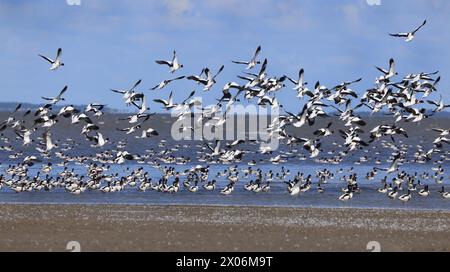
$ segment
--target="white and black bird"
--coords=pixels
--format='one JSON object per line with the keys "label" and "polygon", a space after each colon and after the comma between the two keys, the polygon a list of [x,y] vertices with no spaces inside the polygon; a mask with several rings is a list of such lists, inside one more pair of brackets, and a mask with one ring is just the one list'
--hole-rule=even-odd
{"label": "white and black bird", "polygon": [[299,70],[298,80],[295,80],[289,77],[286,78],[293,83],[295,85],[293,89],[297,91],[297,97],[301,97],[300,98],[304,96],[308,90],[306,86],[309,83],[305,82],[304,75],[304,70],[303,68]]}
{"label": "white and black bird", "polygon": [[330,124],[329,122],[326,128],[323,128],[316,130],[313,134],[316,136],[324,137],[331,136],[333,133],[334,132],[330,130],[330,128],[332,125],[331,121]]}
{"label": "white and black bird", "polygon": [[60,92],[57,97],[41,97],[41,98],[50,102],[47,102],[51,105],[53,105],[59,102],[60,101],[64,101],[65,99],[61,96],[67,91],[68,87],[67,84]]}
{"label": "white and black bird", "polygon": [[407,42],[411,42],[414,39],[416,34],[422,27],[426,25],[427,21],[425,19],[422,24],[414,30],[410,32],[404,33],[399,33],[395,34],[389,33],[390,36],[395,37],[400,37],[405,38],[406,43]]}
{"label": "white and black bird", "polygon": [[257,58],[261,50],[261,46],[258,46],[254,54],[253,58],[249,61],[232,61],[233,63],[247,65],[246,69],[248,70],[253,68],[258,64],[260,64],[260,61],[257,60]]}
{"label": "white and black bird", "polygon": [[96,135],[92,136],[87,135],[89,134],[85,134],[86,139],[90,141],[95,143],[96,144],[90,146],[94,147],[101,147],[105,145],[109,140],[108,138],[104,138],[102,134],[98,132],[96,132]]}
{"label": "white and black bird", "polygon": [[385,75],[380,79],[387,81],[391,78],[397,75],[398,74],[395,70],[395,62],[393,58],[392,57],[389,61],[389,69],[387,70],[384,69],[376,66],[374,67]]}
{"label": "white and black bird", "polygon": [[411,200],[412,196],[411,198],[411,193],[409,189],[407,193],[407,194],[402,195],[399,197],[398,198],[399,200],[403,202],[407,202]]}
{"label": "white and black bird", "polygon": [[148,128],[148,129],[142,131],[141,138],[149,138],[153,136],[158,136],[159,134],[156,130],[152,128]]}
{"label": "white and black bird", "polygon": [[206,78],[204,78],[196,76],[191,76],[187,77],[187,79],[196,81],[197,82],[205,86],[203,90],[205,91],[209,91],[216,82],[216,77],[223,71],[224,67],[224,65],[222,65],[219,69],[217,73],[213,76],[209,68],[205,68],[204,71]]}
{"label": "white and black bird", "polygon": [[389,168],[374,168],[377,170],[386,171],[388,173],[392,173],[399,170],[399,164],[401,159],[401,155],[399,152],[394,158]]}
{"label": "white and black bird", "polygon": [[163,104],[164,108],[167,110],[169,110],[175,108],[176,106],[173,101],[172,95],[172,91],[169,96],[168,100],[160,99],[154,99],[153,101],[157,103]]}
{"label": "white and black bird", "polygon": [[62,66],[64,66],[64,64],[61,60],[62,50],[61,48],[58,48],[57,53],[55,60],[49,58],[45,56],[39,54],[40,57],[48,61],[51,65],[50,70],[56,70]]}
{"label": "white and black bird", "polygon": [[138,93],[134,91],[137,87],[138,86],[141,84],[142,80],[138,80],[133,86],[132,88],[128,90],[125,90],[109,89],[113,92],[117,93],[122,94],[126,104],[129,105],[133,104],[133,102],[143,99],[144,97],[143,93]]}
{"label": "white and black bird", "polygon": [[443,100],[441,95],[440,98],[438,101],[427,100],[428,103],[432,105],[434,105],[437,107],[432,111],[435,112],[441,112],[446,108],[450,108],[450,104],[446,105]]}
{"label": "white and black bird", "polygon": [[181,77],[171,78],[173,79],[168,79],[164,80],[157,85],[150,89],[153,90],[160,90],[167,86],[170,82],[183,79],[184,78],[186,77],[184,76],[179,76]]}
{"label": "white and black bird", "polygon": [[158,64],[162,65],[166,65],[170,67],[170,72],[173,73],[178,70],[184,67],[183,66],[183,65],[178,62],[178,58],[177,57],[175,49],[173,52],[173,57],[171,61],[161,60],[156,60],[155,62]]}

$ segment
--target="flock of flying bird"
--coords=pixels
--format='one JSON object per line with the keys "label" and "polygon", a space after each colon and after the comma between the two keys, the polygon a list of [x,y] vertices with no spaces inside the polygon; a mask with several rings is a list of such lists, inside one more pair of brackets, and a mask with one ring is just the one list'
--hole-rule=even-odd
{"label": "flock of flying bird", "polygon": [[[23,112],[20,104],[5,121],[0,124],[1,140],[5,143],[21,140],[24,151],[17,151],[12,145],[0,147],[5,152],[13,153],[8,158],[21,161],[7,166],[0,178],[0,189],[6,187],[17,192],[48,190],[63,188],[73,194],[79,194],[87,190],[98,190],[106,193],[119,191],[136,186],[142,191],[151,189],[159,192],[176,193],[183,187],[190,192],[195,192],[202,188],[209,191],[215,190],[217,180],[224,176],[229,183],[219,191],[225,195],[231,194],[239,180],[250,180],[244,187],[247,191],[268,192],[273,182],[286,183],[288,194],[295,195],[311,190],[315,179],[317,189],[321,194],[324,190],[323,185],[345,171],[340,169],[334,173],[327,169],[316,172],[314,177],[298,172],[291,178],[290,170],[281,167],[280,172],[269,171],[265,173],[256,166],[264,160],[253,159],[248,161],[248,166],[240,169],[238,165],[248,155],[279,154],[269,159],[271,164],[282,164],[293,158],[304,160],[308,157],[320,163],[339,164],[353,152],[360,151],[383,156],[377,144],[392,153],[387,161],[391,166],[384,168],[377,166],[385,163],[380,159],[374,159],[373,163],[377,165],[365,176],[366,180],[374,180],[379,172],[385,173],[379,192],[393,199],[403,190],[408,192],[397,197],[404,202],[410,200],[413,191],[424,197],[430,195],[429,185],[425,184],[427,179],[442,185],[445,179],[443,164],[450,159],[449,152],[444,150],[449,143],[450,128],[432,128],[436,136],[428,150],[419,144],[412,159],[407,160],[407,154],[412,146],[402,142],[410,136],[401,124],[418,123],[450,107],[441,97],[437,101],[429,98],[436,93],[440,77],[437,72],[425,72],[407,75],[399,80],[394,59],[390,59],[387,68],[375,67],[380,73],[373,87],[360,95],[350,87],[361,82],[362,78],[342,83],[329,89],[317,81],[311,89],[305,79],[305,69],[300,69],[296,79],[285,75],[273,77],[267,73],[268,59],[260,60],[261,46],[259,46],[249,61],[231,61],[236,65],[245,65],[245,73],[237,76],[243,83],[227,82],[222,89],[222,94],[216,104],[203,109],[193,90],[182,102],[175,103],[171,92],[167,100],[160,98],[152,100],[166,109],[177,112],[177,121],[188,119],[193,121],[193,126],[212,126],[218,128],[226,124],[228,108],[240,101],[255,102],[261,106],[279,109],[282,114],[273,118],[267,128],[268,135],[284,143],[288,150],[273,150],[266,144],[252,150],[239,147],[244,145],[256,146],[260,141],[237,140],[223,145],[221,139],[211,143],[205,141],[193,144],[176,144],[162,151],[146,150],[146,154],[132,154],[127,151],[127,140],[112,141],[100,132],[105,121],[101,121],[106,105],[92,102],[82,110],[72,105],[59,106],[59,111],[54,110],[57,104],[65,101],[64,96],[69,87],[65,86],[55,97],[42,97],[46,104],[35,110],[29,109]],[[130,89],[110,89],[115,93],[120,94],[127,106],[135,108],[133,113],[118,120],[128,125],[117,129],[117,133],[122,133],[140,138],[153,138],[161,134],[147,124],[154,113],[150,113],[146,93],[138,91],[143,81],[138,80]],[[53,140],[52,135],[57,123],[64,120],[73,125],[82,124],[81,135],[96,152],[93,156],[68,156],[68,150],[76,150],[78,143],[72,138],[63,143]],[[204,67],[198,75],[170,77],[149,89],[153,91],[164,89],[174,81],[187,80],[202,86],[204,92],[212,91],[218,77],[224,69],[224,64],[216,70]],[[277,99],[277,94],[291,82],[298,99],[306,100],[299,113],[288,112]],[[348,176],[343,175],[338,179],[345,183],[340,200],[347,201],[361,191],[356,174],[352,166]],[[139,164],[150,164],[161,171],[161,177],[155,183],[143,166],[136,169],[127,168],[121,176],[109,166],[133,161]],[[390,116],[388,123],[376,126],[365,133],[367,122],[356,112],[360,108]],[[400,165],[408,163],[427,163],[432,161],[434,155],[439,156],[432,174],[427,172],[410,174],[399,170]],[[191,163],[191,157],[178,157],[173,154],[183,148],[199,148],[197,160],[207,166],[200,165],[181,171],[170,165],[181,165]],[[311,138],[297,137],[292,131],[313,126],[317,119],[330,119],[327,125],[314,131]],[[177,54],[174,50],[172,60],[156,60],[157,64],[168,67],[172,76],[185,67],[179,62]],[[334,140],[334,150],[327,152],[328,157],[319,157],[323,152],[321,143],[331,136],[343,139],[342,144]],[[56,70],[62,67],[62,50],[58,48],[55,60],[39,55],[51,64],[50,70]],[[395,37],[403,37],[408,42],[412,41],[419,30],[425,25],[425,21],[419,27],[409,33],[389,34]],[[236,164],[215,174],[210,173],[210,164]],[[80,174],[69,167],[70,162],[87,167],[87,174]],[[39,154],[25,156],[24,152],[34,144]],[[38,163],[42,166],[37,174],[33,176],[28,169]],[[59,159],[57,166],[64,169],[55,174],[55,167],[49,160]],[[360,164],[371,160],[366,154],[355,163]],[[443,186],[439,192],[443,198],[450,198]],[[332,130],[336,122],[342,123],[342,129]],[[192,111],[201,107],[201,115],[194,115]],[[302,146],[306,153],[302,155],[295,147]],[[166,140],[160,140],[158,147],[165,147]],[[183,131],[192,131],[194,127],[182,127]],[[429,104],[433,110],[427,110],[424,104]],[[7,137],[7,133],[12,132],[15,138]],[[34,137],[40,130],[42,137]]]}

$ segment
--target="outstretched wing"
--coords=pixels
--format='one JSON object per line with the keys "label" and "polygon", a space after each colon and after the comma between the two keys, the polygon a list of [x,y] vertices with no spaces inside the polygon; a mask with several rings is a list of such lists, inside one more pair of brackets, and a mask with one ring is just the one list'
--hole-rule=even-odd
{"label": "outstretched wing", "polygon": [[425,20],[424,21],[419,27],[415,29],[412,33],[416,33],[418,31],[424,26],[426,26],[424,25],[428,22]]}
{"label": "outstretched wing", "polygon": [[179,77],[173,78],[168,81],[171,81],[180,80],[184,78],[185,78],[185,76],[181,76]]}
{"label": "outstretched wing", "polygon": [[164,100],[160,99],[154,99],[153,101],[157,103],[163,104],[165,107],[168,103],[168,102]]}
{"label": "outstretched wing", "polygon": [[256,59],[259,54],[261,50],[261,46],[258,46],[258,47],[255,52],[254,56],[252,60],[256,60]]}
{"label": "outstretched wing", "polygon": [[233,63],[238,64],[243,64],[247,65],[250,63],[246,61],[232,61]]}
{"label": "outstretched wing", "polygon": [[138,80],[133,86],[130,90],[131,91],[135,89],[142,81],[143,80]]}
{"label": "outstretched wing", "polygon": [[223,71],[224,67],[224,65],[222,65],[219,70],[213,78],[214,79]]}
{"label": "outstretched wing", "polygon": [[294,84],[297,84],[297,82],[291,78],[287,76],[285,77]]}
{"label": "outstretched wing", "polygon": [[50,63],[52,64],[55,62],[53,60],[45,56],[39,54],[40,57],[46,60]]}
{"label": "outstretched wing", "polygon": [[189,80],[193,80],[199,83],[206,85],[207,83],[207,81],[197,76],[188,76],[187,79]]}
{"label": "outstretched wing", "polygon": [[112,89],[110,89],[111,91],[116,93],[125,94],[125,91],[118,90]]}
{"label": "outstretched wing", "polygon": [[56,60],[60,60],[61,58],[62,53],[62,49],[60,48],[58,48],[56,58]]}
{"label": "outstretched wing", "polygon": [[16,107],[14,111],[15,112],[16,112],[21,108],[22,104],[20,102]]}
{"label": "outstretched wing", "polygon": [[388,74],[388,70],[387,72],[386,70],[379,67],[375,66],[376,69],[385,74]]}
{"label": "outstretched wing", "polygon": [[171,62],[162,60],[157,60],[155,61],[157,64],[171,66]]}
{"label": "outstretched wing", "polygon": [[60,97],[67,91],[68,87],[67,84],[61,91],[58,96],[59,97]]}
{"label": "outstretched wing", "polygon": [[440,105],[436,102],[429,100],[427,100],[428,103],[436,106],[438,106]]}
{"label": "outstretched wing", "polygon": [[157,85],[150,89],[151,90],[156,90],[158,88],[160,84],[157,84]]}
{"label": "outstretched wing", "polygon": [[183,104],[188,100],[194,96],[195,95],[195,91],[192,91],[190,94],[182,103]]}
{"label": "outstretched wing", "polygon": [[395,37],[407,37],[408,35],[408,33],[399,33],[395,34],[389,33],[390,36]]}

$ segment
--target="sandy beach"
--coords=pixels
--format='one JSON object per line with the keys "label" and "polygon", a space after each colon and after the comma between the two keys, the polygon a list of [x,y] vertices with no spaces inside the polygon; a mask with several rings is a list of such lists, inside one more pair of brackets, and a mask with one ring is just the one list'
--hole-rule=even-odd
{"label": "sandy beach", "polygon": [[69,241],[76,241],[80,243],[82,251],[276,251],[367,251],[367,244],[371,241],[378,241],[382,251],[450,251],[450,213],[437,211],[375,210],[351,209],[289,208],[196,206],[70,205],[22,205],[2,204],[0,211],[0,251],[66,251],[66,246]]}

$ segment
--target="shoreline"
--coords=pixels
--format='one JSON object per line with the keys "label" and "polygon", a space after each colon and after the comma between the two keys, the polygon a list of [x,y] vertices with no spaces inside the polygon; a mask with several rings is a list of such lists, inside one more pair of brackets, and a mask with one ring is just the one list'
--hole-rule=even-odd
{"label": "shoreline", "polygon": [[0,205],[34,206],[84,206],[88,207],[103,206],[119,206],[142,207],[200,207],[209,208],[207,207],[216,208],[265,208],[288,209],[333,210],[344,210],[349,209],[363,211],[379,211],[426,212],[442,212],[450,214],[450,209],[436,208],[414,208],[407,207],[403,208],[393,207],[367,207],[351,206],[347,207],[329,206],[311,206],[303,205],[305,206],[293,205],[278,205],[242,204],[231,204],[227,205],[221,204],[195,204],[189,203],[181,205],[178,203],[171,203],[157,204],[151,203],[147,204],[143,203],[129,203],[113,202],[109,203],[105,202],[95,203],[86,203],[68,202],[64,203],[40,202],[0,202]]}
{"label": "shoreline", "polygon": [[111,205],[89,205],[75,204],[51,205],[2,204],[0,211],[0,251],[67,251],[66,246],[69,241],[79,241],[82,251],[205,251],[247,251],[277,252],[284,251],[367,251],[367,244],[372,241],[380,242],[382,251],[450,251],[450,212],[446,211],[375,210],[369,209],[344,209],[259,207],[199,206],[187,206]]}

